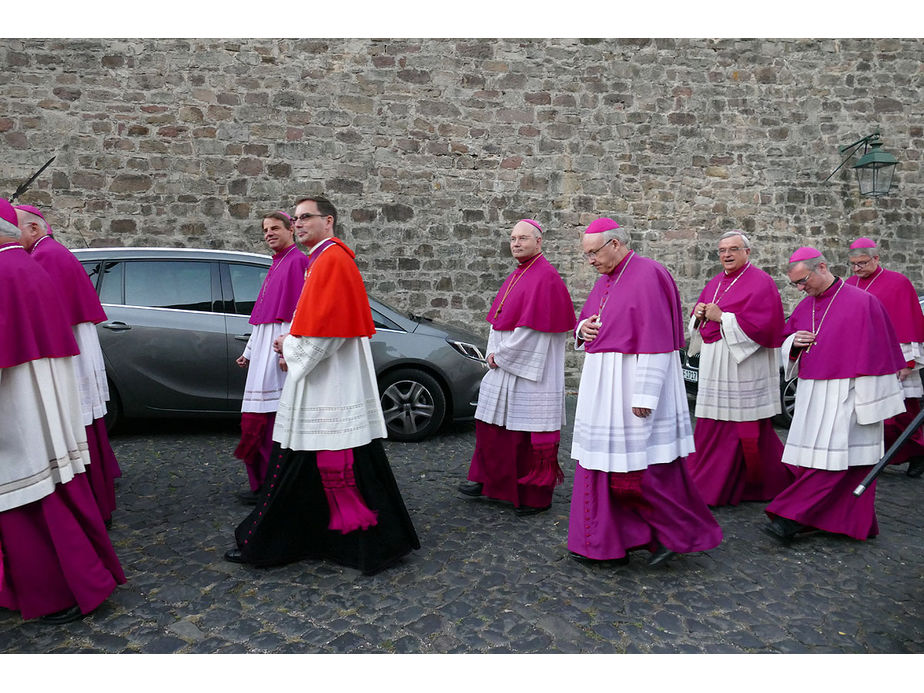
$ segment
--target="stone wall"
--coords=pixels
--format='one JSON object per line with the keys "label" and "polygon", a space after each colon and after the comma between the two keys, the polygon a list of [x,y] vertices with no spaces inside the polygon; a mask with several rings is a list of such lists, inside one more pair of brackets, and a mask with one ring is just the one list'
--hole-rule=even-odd
{"label": "stone wall", "polygon": [[[370,292],[393,305],[486,334],[485,313],[501,280],[512,268],[506,237],[514,220],[533,216],[546,228],[544,247],[580,305],[596,276],[579,255],[579,231],[596,216],[611,216],[633,232],[633,248],[664,263],[676,277],[687,310],[718,265],[713,250],[722,231],[743,228],[754,242],[753,262],[784,282],[781,266],[794,248],[807,243],[825,250],[843,277],[846,244],[859,235],[881,239],[886,265],[905,272],[923,292],[921,229],[924,43],[916,39],[786,40],[510,40],[278,40],[0,39],[0,136],[4,152],[0,186],[6,195],[53,154],[58,158],[21,200],[47,209],[60,238],[71,247],[113,245],[179,246],[263,250],[258,224],[264,210],[291,209],[296,196],[322,191],[343,211],[340,235],[356,249]],[[879,130],[885,147],[900,160],[892,196],[861,200],[849,167],[823,182],[842,160],[837,148]],[[574,386],[581,359],[570,354],[569,381]],[[787,310],[795,303],[796,291],[781,288]]]}

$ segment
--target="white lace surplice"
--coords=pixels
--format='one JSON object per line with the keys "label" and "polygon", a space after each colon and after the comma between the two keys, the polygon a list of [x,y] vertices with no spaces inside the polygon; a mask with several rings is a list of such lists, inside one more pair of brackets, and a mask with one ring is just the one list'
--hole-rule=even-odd
{"label": "white lace surplice", "polygon": [[286,377],[286,373],[279,366],[279,357],[273,350],[273,343],[276,337],[289,332],[290,322],[277,322],[253,325],[251,335],[242,355],[249,360],[241,412],[264,413],[276,411]]}
{"label": "white lace surplice", "polygon": [[488,340],[487,353],[493,353],[498,368],[490,370],[484,377],[480,386],[476,419],[514,431],[559,431],[565,423],[564,392],[564,350],[569,333],[544,333],[525,327],[519,327],[511,331],[495,331],[492,327]]}
{"label": "white lace surplice", "polygon": [[272,439],[286,448],[296,450],[341,450],[364,445],[374,439],[388,437],[381,406],[368,337],[341,338],[297,337],[290,335],[284,340],[283,353],[289,369],[278,406]]}
{"label": "white lace surplice", "polygon": [[88,426],[95,420],[104,417],[106,412],[106,403],[109,399],[109,393],[104,360],[100,345],[96,326],[90,322],[84,322],[72,327],[80,352],[75,358],[74,369],[79,394],[84,427]]}
{"label": "white lace surplice", "polygon": [[749,338],[739,325],[734,314],[725,312],[721,319],[722,339],[710,344],[703,344],[700,354],[699,375],[695,413],[697,417],[725,421],[753,421],[771,417],[781,412],[779,377],[779,351],[761,346]]}
{"label": "white lace surplice", "polygon": [[85,427],[83,423],[74,367],[75,357],[38,359],[0,370],[0,512],[36,501],[53,492],[55,484],[69,482],[75,474],[83,473],[90,462]]}
{"label": "white lace surplice", "polygon": [[[782,457],[782,462],[803,467],[841,472],[851,466],[875,465],[884,453],[882,421],[905,410],[903,393],[896,374],[887,375],[825,380],[799,379],[793,418]],[[798,363],[789,362],[786,377],[791,377],[798,373]],[[783,344],[783,354],[789,354],[794,336],[790,336]]]}
{"label": "white lace surplice", "polygon": [[[654,464],[669,463],[694,451],[693,435],[686,395],[681,373],[679,351],[669,353],[636,355],[611,352],[585,354],[576,412],[571,456],[586,469],[613,472],[638,471]],[[651,415],[645,418],[636,417],[631,411],[632,407],[652,409]]]}

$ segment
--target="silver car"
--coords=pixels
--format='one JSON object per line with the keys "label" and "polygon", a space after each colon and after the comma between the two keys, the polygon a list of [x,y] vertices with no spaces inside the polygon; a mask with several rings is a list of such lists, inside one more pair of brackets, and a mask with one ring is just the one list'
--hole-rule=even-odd
{"label": "silver car", "polygon": [[[110,386],[108,422],[112,427],[121,417],[239,416],[246,371],[235,364],[252,331],[248,319],[272,259],[266,255],[231,251],[147,248],[103,248],[73,250],[96,287],[108,319],[97,326]],[[376,333],[370,341],[389,439],[405,441],[419,440],[436,433],[445,422],[472,420],[476,406],[480,382],[487,369],[484,338],[463,330],[404,313],[370,298]]]}

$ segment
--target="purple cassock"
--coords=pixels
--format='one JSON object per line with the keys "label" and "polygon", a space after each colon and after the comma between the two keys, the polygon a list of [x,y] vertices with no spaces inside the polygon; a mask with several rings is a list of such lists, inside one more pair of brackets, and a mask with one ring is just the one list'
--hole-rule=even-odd
{"label": "purple cassock", "polygon": [[[67,322],[74,327],[83,323],[99,324],[107,319],[94,287],[81,263],[69,250],[50,235],[45,235],[38,239],[30,251],[31,257],[46,270],[55,288],[55,295],[63,310]],[[91,487],[99,505],[104,520],[109,522],[116,507],[114,479],[121,477],[122,473],[110,443],[104,420],[96,417],[86,427],[91,463],[87,471]],[[16,208],[41,216],[35,207],[20,206]]]}
{"label": "purple cassock", "polygon": [[[587,460],[577,459],[569,519],[568,548],[574,554],[595,560],[623,559],[630,550],[646,548],[654,552],[663,547],[672,552],[683,553],[708,550],[720,544],[723,533],[685,471],[681,456],[669,461],[656,459],[660,449],[678,447],[678,441],[689,435],[688,411],[679,368],[679,357],[672,353],[685,345],[682,313],[678,289],[669,272],[659,263],[631,252],[608,274],[601,274],[590,293],[577,323],[596,314],[602,324],[596,339],[585,343],[586,356],[576,416],[574,458],[578,447],[601,457],[599,440],[610,440],[612,467],[621,459],[636,459],[641,452],[647,459],[647,468],[625,472],[586,468]],[[588,383],[586,376],[591,356],[609,352],[624,354],[671,354],[676,363],[672,363],[662,385],[658,405],[647,419],[634,418],[629,405],[633,394],[618,373],[610,382]],[[620,410],[600,419],[599,411],[610,411],[620,401]],[[590,418],[585,422],[578,421],[583,411]],[[687,418],[684,428],[676,423]]]}
{"label": "purple cassock", "polygon": [[[856,275],[849,277],[845,282],[868,292],[877,297],[882,303],[890,318],[898,340],[900,344],[924,343],[924,318],[916,291],[910,281],[903,274],[880,267],[870,277],[863,279]],[[885,447],[887,451],[903,431],[909,426],[920,411],[920,399],[916,397],[905,397],[906,412],[884,421],[884,435]],[[891,464],[903,464],[912,458],[924,456],[924,428],[919,428],[895,455]],[[911,360],[906,365],[911,368],[915,365]],[[919,373],[912,373],[909,377],[917,378]]]}
{"label": "purple cassock", "polygon": [[[0,607],[17,610],[25,620],[48,615],[77,605],[82,613],[88,613],[100,605],[125,577],[108,536],[85,473],[78,473],[67,482],[54,484],[52,492],[38,499],[0,511]],[[54,359],[77,354],[77,343],[60,307],[60,300],[48,275],[17,242],[0,245],[0,369],[10,369],[41,359]],[[0,500],[8,489],[15,494],[17,479],[6,479],[6,484],[0,482]],[[0,467],[5,466],[4,455],[17,453],[8,449],[0,442]],[[4,426],[17,426],[15,419],[0,422]],[[11,411],[30,412],[32,407],[24,406]]]}
{"label": "purple cassock", "polygon": [[[838,279],[818,297],[807,296],[797,306],[786,323],[785,336],[803,329],[815,333],[815,343],[783,358],[799,359],[799,380],[830,380],[896,374],[905,364],[895,331],[882,303],[869,293]],[[773,499],[765,510],[768,516],[787,518],[808,527],[864,540],[879,533],[875,513],[875,481],[859,499],[851,493],[868,473],[871,465],[856,465],[840,471],[804,467],[797,470],[795,481]]]}
{"label": "purple cassock", "polygon": [[[697,417],[694,433],[696,451],[688,456],[686,463],[688,472],[709,506],[736,505],[743,501],[768,501],[792,481],[793,473],[781,460],[783,445],[772,424],[770,417],[751,420],[720,420],[715,418]],[[783,342],[784,317],[781,299],[775,282],[767,273],[749,263],[729,274],[722,272],[707,282],[696,303],[715,304],[723,311],[733,314],[738,325],[748,338],[766,349],[777,349]],[[723,338],[719,321],[706,320],[699,329],[704,344],[713,344]],[[711,375],[701,360],[700,371],[701,383]]]}
{"label": "purple cassock", "polygon": [[[255,492],[261,487],[269,468],[275,412],[262,410],[256,411],[249,410],[248,394],[255,392],[263,396],[280,388],[277,360],[273,354],[254,355],[248,367],[241,423],[241,438],[233,454],[245,463],[250,489]],[[291,321],[304,285],[308,258],[294,243],[273,255],[271,265],[264,280],[248,322],[253,326],[269,325]]]}
{"label": "purple cassock", "polygon": [[[518,508],[546,508],[551,504],[554,487],[565,479],[558,462],[558,453],[560,441],[560,425],[553,430],[516,430],[476,418],[476,444],[468,475],[470,481],[482,484],[482,495],[497,500],[509,502]],[[495,331],[508,332],[524,327],[539,332],[557,334],[570,333],[576,324],[574,306],[566,286],[554,266],[541,253],[523,261],[503,282],[486,317]],[[505,387],[529,387],[530,383],[520,380]],[[497,377],[490,371],[485,377],[486,381]],[[513,405],[507,401],[508,413]],[[554,366],[563,369],[563,362]],[[541,396],[550,396],[547,391]]]}

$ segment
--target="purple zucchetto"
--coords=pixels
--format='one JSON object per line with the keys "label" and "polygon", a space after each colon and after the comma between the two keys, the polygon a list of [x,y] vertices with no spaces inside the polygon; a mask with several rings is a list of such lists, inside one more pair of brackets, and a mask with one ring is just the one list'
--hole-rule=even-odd
{"label": "purple zucchetto", "polygon": [[523,222],[527,223],[533,226],[542,234],[542,229],[538,222],[532,219],[525,218],[518,221],[518,223]]}
{"label": "purple zucchetto", "polygon": [[5,198],[0,198],[0,218],[15,226],[18,226],[18,218],[14,207]]}
{"label": "purple zucchetto", "polygon": [[876,243],[872,240],[865,237],[861,237],[854,241],[849,247],[850,250],[870,248],[876,248]]}
{"label": "purple zucchetto", "polygon": [[606,231],[620,228],[619,224],[609,218],[603,217],[595,220],[589,225],[585,231],[585,234],[592,234],[601,233]]}
{"label": "purple zucchetto", "polygon": [[15,209],[21,210],[39,217],[45,222],[48,235],[52,235],[52,229],[50,225],[44,217],[40,210],[34,206],[28,205],[16,205]]}
{"label": "purple zucchetto", "polygon": [[814,248],[809,246],[804,246],[794,252],[789,259],[790,264],[804,261],[822,256],[821,252]]}

